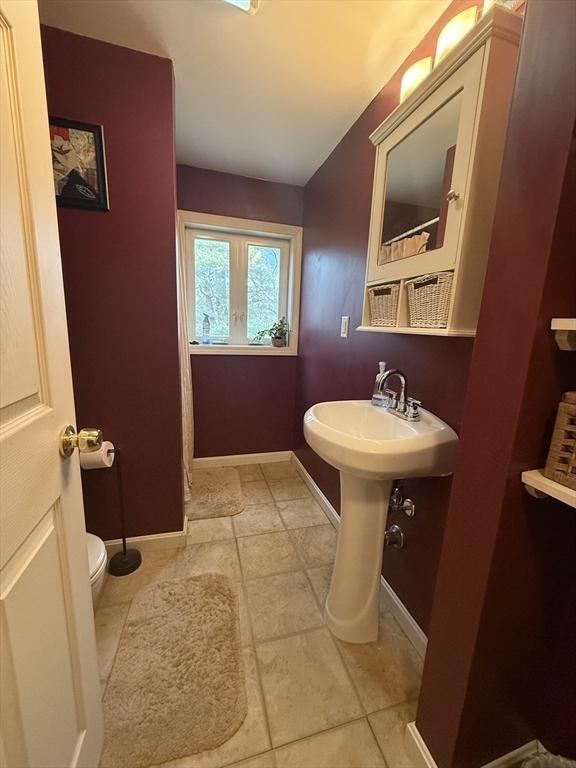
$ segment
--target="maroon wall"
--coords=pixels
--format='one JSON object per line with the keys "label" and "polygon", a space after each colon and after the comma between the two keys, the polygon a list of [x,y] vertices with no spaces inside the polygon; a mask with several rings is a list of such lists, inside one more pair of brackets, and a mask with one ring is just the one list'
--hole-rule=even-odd
{"label": "maroon wall", "polygon": [[[172,63],[167,60],[44,26],[42,33],[48,105],[51,115],[100,124],[104,127],[110,211],[104,213],[61,207],[58,214],[78,426],[97,426],[121,449],[129,534],[136,535],[177,530],[182,528],[181,415],[177,331],[175,237],[175,177]],[[87,529],[107,539],[119,536],[113,471],[82,472]]]}
{"label": "maroon wall", "polygon": [[298,226],[302,225],[303,213],[303,188],[293,185],[278,183],[183,165],[177,165],[177,201],[179,209],[227,216],[267,221]]}
{"label": "maroon wall", "polygon": [[[362,115],[305,188],[305,224],[299,360],[295,426],[296,453],[334,505],[339,506],[339,474],[322,461],[305,443],[302,433],[302,416],[310,405],[323,400],[370,397],[379,359],[402,369],[407,377],[409,393],[459,431],[468,371],[473,343],[471,339],[408,336],[351,331],[348,339],[339,338],[340,316],[350,315],[350,329],[360,324],[363,296],[375,150],[368,136],[398,104],[401,74],[414,61],[433,53],[439,30],[459,9],[478,3],[458,2],[452,4]],[[403,550],[390,550],[386,553],[384,574],[422,628],[427,631],[451,479],[426,479],[404,482],[406,494],[416,502],[417,514],[413,521],[403,517],[401,521],[409,545]]]}
{"label": "maroon wall", "polygon": [[575,353],[559,352],[550,330],[550,318],[576,316],[576,187],[576,147],[574,136],[576,113],[576,4],[529,2],[513,101],[483,301],[466,398],[458,462],[456,466],[432,616],[417,725],[440,768],[474,768],[537,737],[549,750],[576,758],[576,561],[576,517],[573,510],[555,500],[536,500],[527,495],[520,482],[521,471],[543,466],[561,392],[576,387]]}
{"label": "maroon wall", "polygon": [[[297,357],[235,355],[191,355],[193,385],[195,457],[290,450],[293,443],[294,401]],[[177,170],[177,200],[179,209],[301,226],[302,222],[303,189],[295,186],[264,181],[186,166],[178,165]]]}

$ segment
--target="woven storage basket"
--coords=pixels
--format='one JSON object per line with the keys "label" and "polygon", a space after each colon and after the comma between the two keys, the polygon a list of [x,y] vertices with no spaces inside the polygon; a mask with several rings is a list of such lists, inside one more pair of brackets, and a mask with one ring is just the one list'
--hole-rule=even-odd
{"label": "woven storage basket", "polygon": [[397,323],[397,313],[399,297],[400,283],[390,283],[367,289],[368,293],[371,323],[372,326],[395,326]]}
{"label": "woven storage basket", "polygon": [[405,283],[408,295],[409,313],[409,323],[411,327],[438,328],[447,327],[450,304],[453,275],[451,271],[425,275],[408,281]]}
{"label": "woven storage basket", "polygon": [[563,399],[558,408],[556,420],[544,473],[546,477],[576,491],[576,392],[568,392],[563,395]]}

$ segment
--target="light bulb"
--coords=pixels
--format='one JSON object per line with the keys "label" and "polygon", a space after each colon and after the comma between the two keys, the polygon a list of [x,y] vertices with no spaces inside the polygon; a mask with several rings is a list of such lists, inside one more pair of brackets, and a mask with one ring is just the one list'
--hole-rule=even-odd
{"label": "light bulb", "polygon": [[402,77],[400,89],[400,101],[402,102],[426,77],[430,72],[432,68],[432,57],[427,57],[417,61],[408,68]]}
{"label": "light bulb", "polygon": [[437,65],[474,25],[476,21],[477,10],[477,6],[472,6],[467,9],[454,16],[445,26],[441,31],[439,35],[436,48],[435,65]]}

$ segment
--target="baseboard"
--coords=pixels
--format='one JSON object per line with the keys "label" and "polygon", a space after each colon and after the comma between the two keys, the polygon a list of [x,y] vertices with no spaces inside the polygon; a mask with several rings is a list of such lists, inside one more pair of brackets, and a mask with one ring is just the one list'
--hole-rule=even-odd
{"label": "baseboard", "polygon": [[405,735],[405,748],[412,765],[416,768],[438,768],[436,763],[418,730],[415,722],[411,722],[406,726]]}
{"label": "baseboard", "polygon": [[[421,657],[425,656],[427,644],[427,637],[387,581],[381,575],[381,600],[388,610],[396,619],[418,653]],[[334,527],[338,530],[340,523],[340,517],[330,502],[296,455],[292,455],[292,460],[302,478],[307,485],[312,495],[321,507]]]}
{"label": "baseboard", "polygon": [[312,495],[321,507],[334,527],[338,529],[340,524],[340,517],[331,503],[295,454],[292,454],[291,460],[309,489]]}
{"label": "baseboard", "polygon": [[[143,551],[149,550],[168,549],[183,547],[186,545],[187,534],[185,528],[184,530],[171,532],[133,537],[127,538],[127,546],[131,545]],[[122,539],[116,539],[104,542],[109,557],[122,549]]]}
{"label": "baseboard", "polygon": [[399,624],[421,658],[425,657],[427,646],[427,636],[418,624],[390,585],[382,575],[381,577],[381,600],[388,610],[396,619]]}
{"label": "baseboard", "polygon": [[[407,725],[405,733],[405,743],[406,751],[414,767],[415,768],[439,768],[430,752],[424,740],[419,732],[415,722],[412,722]],[[542,753],[546,751],[542,745],[538,740],[534,740],[480,767],[482,768],[511,768],[520,761],[530,756]]]}
{"label": "baseboard", "polygon": [[194,458],[192,465],[194,469],[208,468],[212,467],[270,463],[285,461],[289,461],[292,455],[292,450],[284,451],[261,453],[243,454],[220,456]]}

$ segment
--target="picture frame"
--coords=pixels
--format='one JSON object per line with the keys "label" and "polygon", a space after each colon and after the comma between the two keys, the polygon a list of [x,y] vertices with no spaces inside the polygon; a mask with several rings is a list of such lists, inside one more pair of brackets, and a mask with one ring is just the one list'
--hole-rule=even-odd
{"label": "picture frame", "polygon": [[60,206],[102,211],[109,211],[103,127],[100,125],[51,116],[49,121],[56,203]]}

